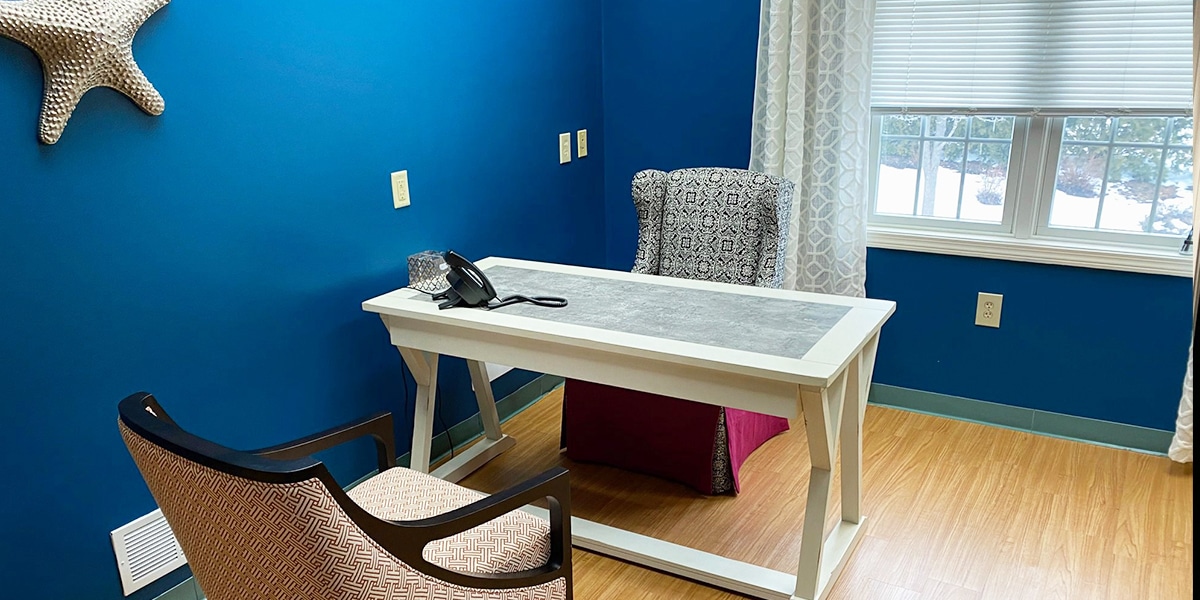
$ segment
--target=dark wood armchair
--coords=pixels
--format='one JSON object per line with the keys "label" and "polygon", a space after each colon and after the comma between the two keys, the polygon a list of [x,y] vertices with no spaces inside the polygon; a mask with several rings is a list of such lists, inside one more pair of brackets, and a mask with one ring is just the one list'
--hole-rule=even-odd
{"label": "dark wood armchair", "polygon": [[[137,393],[119,403],[119,428],[130,452],[187,557],[199,585],[210,599],[371,599],[406,598],[571,599],[572,585],[569,484],[567,470],[556,468],[489,497],[428,475],[396,466],[392,417],[386,412],[289,443],[253,451],[235,451],[190,434],[179,427],[149,393]],[[309,455],[365,435],[375,440],[379,473],[347,492],[335,482],[325,465]],[[517,509],[545,497],[550,505],[550,522]]]}

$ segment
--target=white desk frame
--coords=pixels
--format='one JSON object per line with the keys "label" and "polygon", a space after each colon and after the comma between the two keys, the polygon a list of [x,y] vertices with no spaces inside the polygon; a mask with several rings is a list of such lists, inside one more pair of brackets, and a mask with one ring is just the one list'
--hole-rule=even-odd
{"label": "white desk frame", "polygon": [[[443,354],[467,359],[486,437],[431,473],[446,480],[457,481],[516,444],[512,438],[503,434],[484,362],[493,362],[573,378],[790,418],[804,417],[812,464],[797,572],[792,575],[573,517],[573,545],[754,597],[772,600],[825,598],[864,533],[867,519],[862,513],[862,425],[881,327],[896,309],[893,302],[705,282],[490,257],[477,263],[480,267],[507,266],[688,288],[846,306],[850,311],[800,359],[774,356],[480,310],[441,310],[421,294],[404,288],[364,302],[363,310],[379,314],[418,385],[410,468],[429,472],[439,355]],[[841,451],[841,521],[826,537],[823,531],[832,498],[833,467],[838,447]]]}

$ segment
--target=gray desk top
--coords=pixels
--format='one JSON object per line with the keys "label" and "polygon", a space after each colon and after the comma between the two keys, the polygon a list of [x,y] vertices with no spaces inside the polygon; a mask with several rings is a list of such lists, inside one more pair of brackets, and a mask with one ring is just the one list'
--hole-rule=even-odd
{"label": "gray desk top", "polygon": [[503,313],[564,323],[790,358],[800,359],[849,311],[849,307],[669,286],[652,286],[626,281],[504,266],[493,266],[484,270],[502,298],[511,294],[559,296],[569,300],[566,308],[549,308],[526,304],[512,305],[496,310]]}

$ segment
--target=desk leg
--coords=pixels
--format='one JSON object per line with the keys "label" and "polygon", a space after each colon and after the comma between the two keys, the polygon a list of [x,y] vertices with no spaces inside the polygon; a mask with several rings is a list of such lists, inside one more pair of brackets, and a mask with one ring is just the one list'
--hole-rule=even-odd
{"label": "desk leg", "polygon": [[466,360],[475,393],[486,438],[490,440],[499,440],[502,435],[500,422],[490,381],[485,365],[482,361]]}
{"label": "desk leg", "polygon": [[515,439],[503,434],[491,385],[483,361],[466,360],[479,409],[485,437],[433,471],[433,475],[448,481],[457,482],[503,452],[515,446]]}
{"label": "desk leg", "polygon": [[440,358],[438,354],[401,347],[397,347],[402,357],[412,373],[417,385],[417,389],[414,414],[414,427],[411,452],[410,468],[423,473],[428,473],[429,469],[436,395],[438,363]]}
{"label": "desk leg", "polygon": [[853,524],[843,520],[826,539],[824,529],[832,494],[832,470],[846,401],[855,400],[847,397],[847,389],[852,369],[848,367],[827,389],[801,387],[800,392],[812,465],[801,543],[794,598],[806,600],[818,600],[825,597],[860,539],[865,519]]}
{"label": "desk leg", "polygon": [[861,508],[862,482],[862,439],[863,423],[878,343],[878,333],[867,342],[859,355],[853,359],[847,369],[849,377],[843,416],[841,424],[841,455],[840,459],[842,508],[842,520],[851,523],[859,523],[862,518]]}

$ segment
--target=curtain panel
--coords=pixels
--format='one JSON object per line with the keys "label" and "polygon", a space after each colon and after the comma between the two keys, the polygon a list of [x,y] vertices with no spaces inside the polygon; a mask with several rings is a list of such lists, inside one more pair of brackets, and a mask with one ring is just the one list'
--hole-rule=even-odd
{"label": "curtain panel", "polygon": [[788,289],[853,296],[864,296],[868,193],[870,118],[871,41],[875,0],[762,0],[750,169],[784,177],[796,183],[783,285]]}

